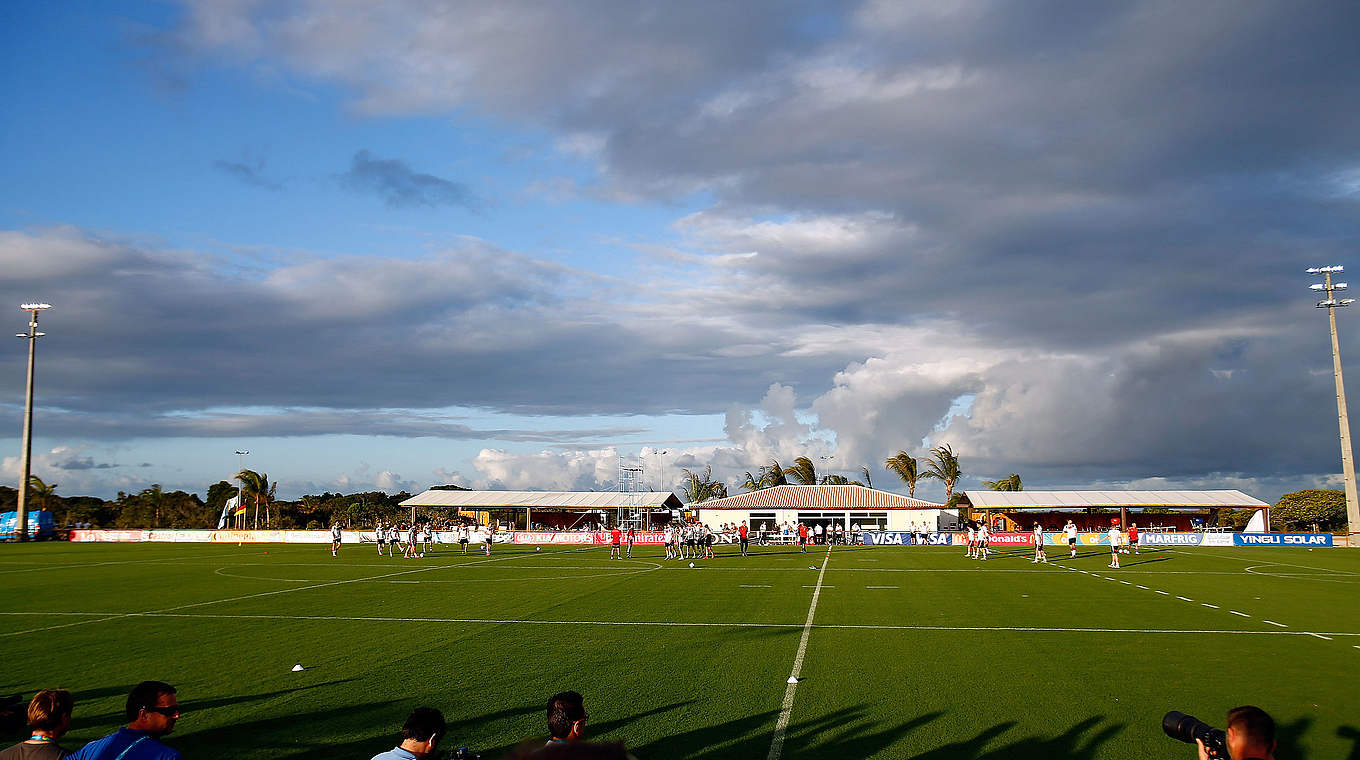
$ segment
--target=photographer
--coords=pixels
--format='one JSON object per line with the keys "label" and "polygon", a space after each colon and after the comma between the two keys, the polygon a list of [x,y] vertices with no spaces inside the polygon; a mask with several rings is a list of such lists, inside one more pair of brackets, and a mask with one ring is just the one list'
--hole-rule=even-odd
{"label": "photographer", "polygon": [[[1263,710],[1254,706],[1240,706],[1228,711],[1226,721],[1226,743],[1231,760],[1274,760],[1273,752],[1276,747],[1275,724],[1272,718]],[[1199,760],[1213,760],[1203,741],[1196,739]]]}

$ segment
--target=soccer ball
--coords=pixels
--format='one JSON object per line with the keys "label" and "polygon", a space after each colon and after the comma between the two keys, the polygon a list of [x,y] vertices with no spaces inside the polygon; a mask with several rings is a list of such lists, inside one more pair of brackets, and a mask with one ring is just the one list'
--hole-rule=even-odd
{"label": "soccer ball", "polygon": [[541,547],[536,547],[536,552],[541,551]]}
{"label": "soccer ball", "polygon": [[692,562],[690,562],[689,565],[690,568],[694,568],[695,566],[696,565]]}

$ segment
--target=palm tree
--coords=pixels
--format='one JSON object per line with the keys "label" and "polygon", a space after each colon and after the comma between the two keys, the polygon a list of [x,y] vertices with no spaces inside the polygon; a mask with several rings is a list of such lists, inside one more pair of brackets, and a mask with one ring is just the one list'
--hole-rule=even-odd
{"label": "palm tree", "polygon": [[808,457],[804,456],[796,457],[794,466],[781,470],[784,475],[791,476],[794,483],[802,485],[814,485],[818,483],[818,480],[814,464]]}
{"label": "palm tree", "polygon": [[770,464],[761,468],[761,477],[760,481],[764,487],[771,487],[783,485],[788,485],[788,481],[785,475],[785,470],[776,459],[771,458]]}
{"label": "palm tree", "polygon": [[268,476],[248,469],[243,469],[235,475],[242,485],[241,504],[253,502],[255,506],[253,521],[253,527],[258,527],[259,507],[263,502],[266,507],[266,523],[268,516],[267,500],[270,495],[270,490]]}
{"label": "palm tree", "polygon": [[714,498],[721,498],[726,496],[726,488],[724,483],[711,479],[711,465],[706,467],[703,474],[699,475],[686,469],[681,470],[686,475],[681,489],[687,503],[699,503]]}
{"label": "palm tree", "polygon": [[923,476],[918,470],[918,460],[903,450],[899,450],[897,454],[885,460],[885,467],[890,471],[895,473],[906,483],[909,490],[909,497],[914,498],[914,491],[918,481]]}
{"label": "palm tree", "polygon": [[946,489],[946,504],[952,499],[954,487],[963,474],[960,465],[959,459],[948,444],[933,448],[930,455],[926,460],[927,471],[919,473],[918,478],[932,478],[941,480],[944,484]]}
{"label": "palm tree", "polygon": [[764,477],[758,478],[749,471],[745,472],[745,479],[739,487],[743,488],[749,491],[753,491],[760,490],[765,487],[762,483]]}
{"label": "palm tree", "polygon": [[39,506],[39,510],[46,511],[50,497],[54,495],[58,484],[54,483],[50,484],[45,483],[42,479],[35,475],[30,475],[29,482],[29,491]]}
{"label": "palm tree", "polygon": [[153,528],[158,528],[161,511],[164,501],[164,493],[160,484],[152,484],[149,488],[143,489],[138,495],[139,498],[150,505],[153,511]]}
{"label": "palm tree", "polygon": [[872,488],[872,483],[869,468],[866,466],[861,466],[861,470],[863,474],[865,481],[864,483],[865,487]]}
{"label": "palm tree", "polygon": [[1011,492],[1023,490],[1023,486],[1020,476],[1015,473],[1011,473],[1008,477],[998,480],[984,480],[983,485],[991,490]]}

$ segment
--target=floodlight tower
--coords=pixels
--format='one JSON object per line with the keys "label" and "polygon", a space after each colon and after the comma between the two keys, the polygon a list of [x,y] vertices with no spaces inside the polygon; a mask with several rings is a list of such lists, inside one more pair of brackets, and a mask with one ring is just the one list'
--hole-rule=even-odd
{"label": "floodlight tower", "polygon": [[[634,518],[637,507],[635,500],[635,493],[644,473],[644,469],[641,465],[621,464],[620,469],[620,491],[628,494],[627,498],[629,503],[630,521]],[[623,525],[623,506],[620,502],[616,510],[616,527]]]}
{"label": "floodlight tower", "polygon": [[1311,285],[1310,289],[1317,292],[1325,292],[1326,298],[1316,303],[1316,308],[1324,308],[1328,311],[1339,423],[1344,485],[1347,510],[1347,545],[1354,548],[1360,540],[1360,499],[1357,495],[1357,488],[1343,378],[1335,313],[1335,308],[1348,306],[1357,300],[1352,298],[1336,299],[1336,291],[1345,291],[1348,287],[1346,282],[1333,282],[1332,275],[1343,273],[1344,266],[1331,266],[1310,268],[1305,271],[1310,274],[1323,274],[1324,282]]}
{"label": "floodlight tower", "polygon": [[17,333],[16,337],[27,339],[29,343],[28,350],[25,415],[24,419],[21,464],[21,478],[18,486],[17,505],[17,541],[26,541],[28,537],[26,504],[31,470],[31,452],[34,385],[35,354],[36,340],[46,334],[38,331],[38,312],[52,308],[50,304],[42,303],[24,303],[19,308],[32,313],[27,333]]}

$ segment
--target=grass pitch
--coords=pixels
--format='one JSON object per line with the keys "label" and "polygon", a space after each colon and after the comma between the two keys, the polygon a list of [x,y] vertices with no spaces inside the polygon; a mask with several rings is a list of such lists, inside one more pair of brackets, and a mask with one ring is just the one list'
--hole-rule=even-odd
{"label": "grass pitch", "polygon": [[[379,557],[371,545],[346,545],[335,559],[324,546],[120,545],[0,545],[0,693],[64,686],[77,695],[75,722],[63,745],[74,748],[116,728],[130,686],[148,677],[176,684],[184,713],[169,743],[191,758],[365,758],[394,745],[400,724],[413,706],[436,705],[451,722],[446,749],[465,744],[494,759],[524,740],[544,740],[543,704],[551,692],[571,688],[585,693],[592,738],[625,741],[640,759],[769,757],[778,732],[783,758],[1189,758],[1194,752],[1160,734],[1160,717],[1175,708],[1219,725],[1227,707],[1257,703],[1279,721],[1283,757],[1360,758],[1360,551],[1263,548],[1173,550],[1125,557],[1122,570],[1107,569],[1108,553],[1087,547],[1076,560],[1054,547],[1051,565],[1031,565],[1027,551],[1011,550],[984,562],[966,560],[958,548],[912,547],[838,548],[801,554],[790,548],[756,547],[746,560],[725,546],[713,561],[665,562],[660,547],[639,547],[631,560],[610,561],[607,548],[496,547],[491,558],[443,547],[421,560]],[[785,685],[801,649],[800,684]]]}

